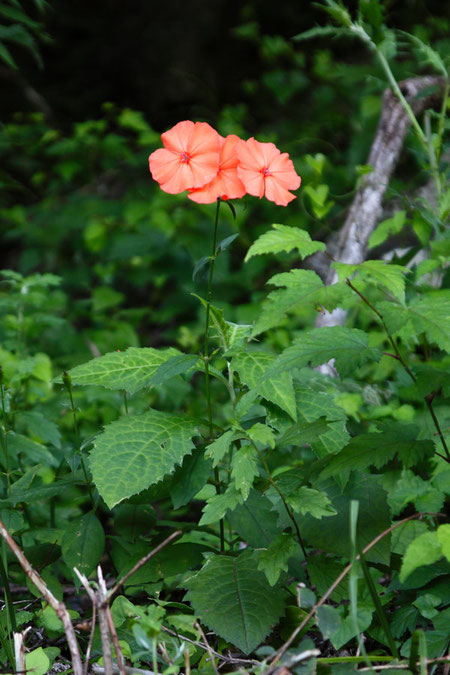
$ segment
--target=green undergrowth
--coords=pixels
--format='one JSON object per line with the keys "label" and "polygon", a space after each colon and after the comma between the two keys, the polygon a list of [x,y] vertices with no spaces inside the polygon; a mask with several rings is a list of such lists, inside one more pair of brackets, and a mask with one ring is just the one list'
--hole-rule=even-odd
{"label": "green undergrowth", "polygon": [[[214,206],[197,207],[182,195],[170,196],[149,185],[145,161],[161,140],[139,113],[106,106],[104,119],[77,124],[67,137],[47,126],[40,117],[17,120],[0,130],[8,168],[2,178],[7,190],[0,212],[8,225],[1,235],[15,268],[0,271],[1,520],[58,600],[64,597],[76,626],[93,618],[73,567],[95,582],[98,564],[108,582],[120,578],[176,529],[180,536],[131,575],[112,601],[112,614],[123,654],[129,665],[168,674],[184,672],[214,673],[211,657],[228,669],[264,673],[276,657],[296,674],[356,672],[359,665],[402,662],[412,673],[435,672],[435,660],[446,655],[450,638],[450,525],[448,519],[450,484],[450,380],[449,191],[445,181],[444,109],[431,115],[421,138],[412,134],[407,142],[424,175],[434,177],[436,192],[433,202],[409,196],[372,233],[367,261],[354,265],[332,262],[339,281],[328,287],[310,262],[329,253],[325,240],[343,214],[330,195],[332,167],[324,154],[292,156],[303,179],[303,206],[282,211],[271,205],[219,207],[219,244],[210,256]],[[0,662],[14,669],[12,633],[29,626],[27,667],[43,674],[68,656],[62,623],[28,579],[4,542],[0,562],[4,594],[0,622]],[[344,6],[330,1],[325,4],[334,24],[300,37],[310,39],[334,32],[348,38],[364,28],[362,39],[384,58],[392,58],[395,41],[376,2],[361,2],[359,17],[352,19]],[[206,276],[213,258],[217,264],[209,315],[209,353],[203,346]],[[370,255],[401,233],[409,243],[390,258]],[[317,318],[338,307],[346,310],[346,325],[316,326]],[[419,52],[439,71],[440,55],[418,45]],[[102,662],[98,627],[92,637],[92,659]],[[83,651],[89,643],[89,629],[77,632]],[[345,162],[336,171],[341,186]]]}

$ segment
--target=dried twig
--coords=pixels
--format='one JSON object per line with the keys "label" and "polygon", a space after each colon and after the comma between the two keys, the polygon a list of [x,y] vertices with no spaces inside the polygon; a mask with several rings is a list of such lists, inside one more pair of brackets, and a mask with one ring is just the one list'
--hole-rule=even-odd
{"label": "dried twig", "polygon": [[30,629],[29,627],[22,632],[18,632],[13,634],[14,645],[15,659],[15,667],[17,673],[25,673],[26,669],[25,654],[25,646],[24,639],[26,634]]}
{"label": "dried twig", "polygon": [[[251,659],[244,659],[236,657],[232,657],[221,654],[217,652],[210,647],[211,652],[218,658],[225,662],[232,664],[249,665],[259,665],[259,661]],[[163,625],[162,630],[175,637],[181,640],[189,643],[206,651],[208,651],[208,647],[204,644],[202,642],[193,640],[184,635],[181,634],[168,628]]]}
{"label": "dried twig", "polygon": [[219,675],[217,667],[215,662],[215,658],[210,645],[202,628],[199,622],[197,620],[194,625],[197,628],[201,635],[206,646],[210,659],[211,664],[213,669],[215,673],[215,675]]}
{"label": "dried twig", "polygon": [[78,644],[73,626],[71,622],[70,616],[64,603],[57,600],[48,587],[40,575],[36,572],[27,559],[22,551],[11,536],[0,519],[0,533],[3,538],[19,562],[22,568],[30,580],[38,589],[44,598],[54,610],[63,624],[71,657],[74,675],[83,675],[83,668]]}

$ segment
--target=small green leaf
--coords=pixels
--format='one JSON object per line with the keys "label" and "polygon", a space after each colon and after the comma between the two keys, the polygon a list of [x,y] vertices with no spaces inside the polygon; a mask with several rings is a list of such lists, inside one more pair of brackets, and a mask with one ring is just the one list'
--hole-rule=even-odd
{"label": "small green leaf", "polygon": [[239,503],[242,503],[243,497],[233,484],[231,484],[224,493],[217,494],[208,499],[206,505],[203,510],[203,515],[199,522],[199,526],[207,525],[218,522],[226,515],[227,511],[233,511]]}
{"label": "small green leaf", "polygon": [[251,489],[255,478],[259,475],[257,455],[256,449],[250,445],[239,448],[235,453],[233,459],[231,476],[237,489],[246,500]]}
{"label": "small green leaf", "polygon": [[45,675],[49,672],[51,664],[49,658],[42,647],[39,647],[25,655],[25,660],[26,670],[33,673],[33,675]]}
{"label": "small green leaf", "polygon": [[176,469],[172,482],[170,490],[170,494],[174,508],[177,509],[191,501],[192,499],[207,482],[211,474],[211,461],[205,458],[203,450],[197,448],[192,455],[187,455],[184,459],[182,465]]}
{"label": "small green leaf", "polygon": [[277,405],[291,416],[295,421],[297,417],[295,402],[295,398],[291,374],[286,372],[277,372],[272,366],[275,361],[275,356],[266,352],[242,352],[232,358],[232,363],[233,369],[237,371],[241,379],[250,389],[254,389],[264,398]]}
{"label": "small green leaf", "polygon": [[287,313],[306,306],[314,306],[318,304],[317,291],[323,288],[323,282],[314,271],[294,269],[289,272],[275,275],[267,283],[281,288],[270,293],[262,305],[262,309],[252,330],[251,336],[253,337],[273,327],[280,325],[285,318]]}
{"label": "small green leaf", "polygon": [[331,359],[335,359],[335,366],[342,378],[354,373],[355,369],[370,360],[378,361],[382,354],[380,349],[368,346],[368,336],[363,330],[339,326],[317,328],[304,332],[277,358],[269,373],[277,373],[303,367],[309,364],[313,367],[327,362]]}
{"label": "small green leaf", "polygon": [[[263,641],[284,611],[285,593],[278,587],[272,588],[268,583],[264,574],[257,569],[256,562],[251,552],[245,552],[236,557],[215,555],[210,557],[200,571],[185,582],[188,592],[186,597],[192,604],[201,621],[223,638],[235,645],[248,655]],[[216,601],[220,596],[220,602]]]}
{"label": "small green leaf", "polygon": [[409,545],[403,558],[402,564],[399,576],[401,582],[405,581],[406,578],[419,567],[433,564],[443,556],[442,547],[436,532],[425,532],[418,537]]}
{"label": "small green leaf", "polygon": [[329,639],[340,628],[342,619],[336,607],[329,605],[324,605],[316,609],[318,625],[324,639]]}
{"label": "small green leaf", "polygon": [[247,500],[243,503],[239,504],[227,517],[233,528],[246,543],[255,548],[264,547],[268,547],[273,539],[279,532],[277,525],[278,516],[270,500],[255,490],[251,490]]}
{"label": "small green leaf", "polygon": [[260,552],[258,558],[258,570],[263,571],[270,585],[273,586],[277,583],[282,571],[288,572],[288,560],[297,553],[298,545],[292,534],[282,533],[272,541],[266,550]]}
{"label": "small green leaf", "polygon": [[251,428],[247,430],[247,434],[254,443],[258,444],[258,443],[264,447],[268,446],[273,449],[275,446],[275,439],[273,431],[270,427],[264,424],[260,423],[255,423]]}
{"label": "small green leaf", "polygon": [[87,513],[75,522],[69,524],[65,532],[62,542],[61,548],[63,560],[72,571],[73,567],[77,567],[79,571],[87,576],[95,569],[103,553],[105,540],[104,531],[97,517],[92,513]]}
{"label": "small green leaf", "polygon": [[395,213],[393,217],[380,222],[371,235],[368,242],[368,249],[370,249],[380,245],[389,237],[400,232],[406,223],[406,211],[400,210]]}
{"label": "small green leaf", "polygon": [[159,386],[166,380],[186,372],[195,366],[199,359],[198,355],[184,354],[176,354],[160,365],[151,379],[150,384],[153,386]]}
{"label": "small green leaf", "polygon": [[436,532],[438,541],[440,542],[442,549],[442,553],[446,559],[450,562],[450,524],[443,524],[438,527]]}
{"label": "small green leaf", "polygon": [[335,262],[331,265],[337,270],[340,281],[350,277],[357,271],[361,279],[379,284],[391,295],[397,299],[403,304],[405,300],[405,282],[404,275],[411,271],[407,268],[380,260],[370,260],[357,265],[353,265]]}
{"label": "small green leaf", "polygon": [[205,457],[213,459],[213,467],[215,468],[229,450],[235,433],[234,430],[228,430],[225,432],[214,441],[206,447],[205,453]]}
{"label": "small green leaf", "polygon": [[272,224],[273,230],[265,233],[258,238],[250,248],[245,258],[246,263],[252,256],[271,253],[289,252],[296,248],[299,254],[302,259],[320,250],[325,250],[326,246],[321,242],[312,241],[308,233],[304,230],[279,224]]}
{"label": "small green leaf", "polygon": [[298,489],[296,493],[287,495],[286,500],[296,513],[304,515],[308,513],[315,518],[320,519],[324,516],[334,516],[336,511],[326,493],[310,488],[303,486]]}

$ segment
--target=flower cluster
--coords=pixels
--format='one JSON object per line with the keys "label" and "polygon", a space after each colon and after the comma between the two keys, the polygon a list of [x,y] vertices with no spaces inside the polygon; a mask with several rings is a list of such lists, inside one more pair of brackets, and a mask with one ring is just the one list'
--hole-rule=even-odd
{"label": "flower cluster", "polygon": [[287,153],[281,153],[273,143],[262,143],[252,138],[245,141],[234,135],[223,137],[207,123],[201,122],[183,121],[178,123],[170,130],[162,134],[163,148],[158,149],[149,156],[150,171],[153,177],[164,191],[175,194],[187,191],[190,199],[199,203],[211,203],[220,198],[225,200],[239,198],[247,193],[261,198],[265,196],[278,205],[285,206],[296,197],[289,191],[298,189],[301,181]]}

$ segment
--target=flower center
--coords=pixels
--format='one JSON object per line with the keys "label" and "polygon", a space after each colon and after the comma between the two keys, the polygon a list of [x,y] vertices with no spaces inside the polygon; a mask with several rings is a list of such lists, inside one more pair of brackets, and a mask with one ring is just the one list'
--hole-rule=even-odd
{"label": "flower center", "polygon": [[189,163],[190,159],[190,155],[186,152],[184,151],[180,153],[180,162],[183,163]]}
{"label": "flower center", "polygon": [[273,175],[272,174],[269,168],[265,167],[260,170],[264,177],[269,176]]}

